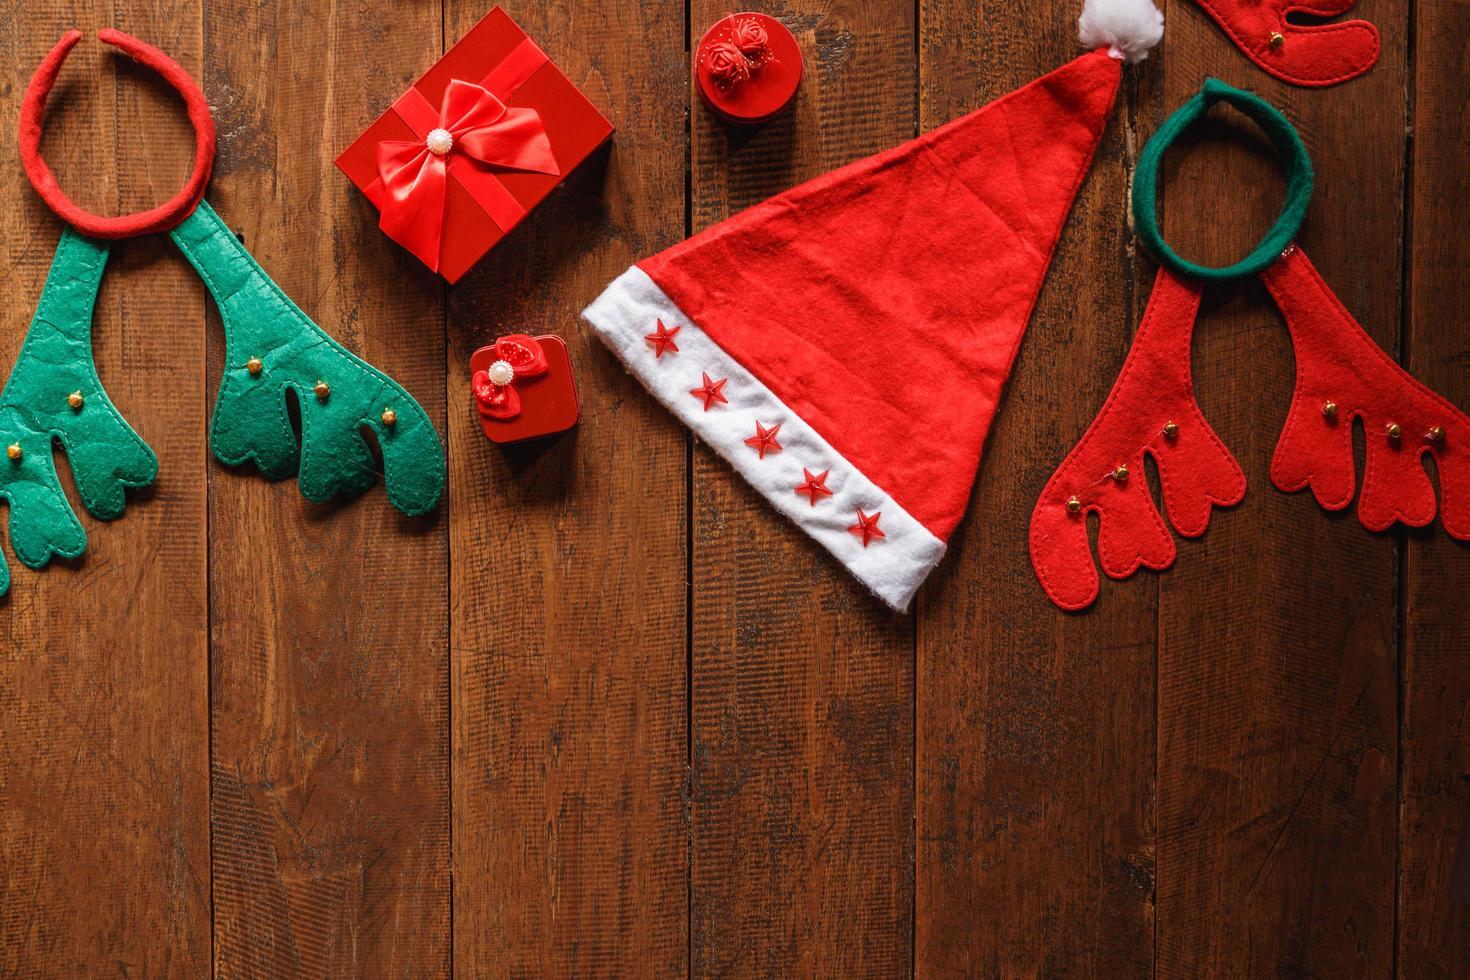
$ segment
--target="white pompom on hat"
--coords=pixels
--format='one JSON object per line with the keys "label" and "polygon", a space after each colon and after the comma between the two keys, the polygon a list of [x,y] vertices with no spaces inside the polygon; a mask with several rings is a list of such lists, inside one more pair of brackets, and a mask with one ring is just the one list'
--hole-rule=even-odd
{"label": "white pompom on hat", "polygon": [[1079,36],[1083,44],[1091,48],[1106,47],[1112,56],[1133,64],[1145,60],[1148,51],[1161,40],[1163,32],[1163,15],[1150,0],[1086,0],[1078,22]]}

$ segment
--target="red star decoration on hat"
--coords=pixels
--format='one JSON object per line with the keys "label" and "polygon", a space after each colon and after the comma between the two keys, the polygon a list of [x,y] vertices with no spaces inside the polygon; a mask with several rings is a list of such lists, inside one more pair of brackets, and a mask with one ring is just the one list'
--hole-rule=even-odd
{"label": "red star decoration on hat", "polygon": [[825,482],[830,470],[825,470],[816,476],[803,467],[805,482],[796,488],[796,492],[807,494],[813,508],[820,496],[832,496],[833,492],[826,487]]}
{"label": "red star decoration on hat", "polygon": [[745,440],[746,444],[757,450],[762,460],[768,451],[779,452],[782,448],[776,438],[781,427],[779,423],[768,430],[757,420],[755,435]]}
{"label": "red star decoration on hat", "polygon": [[876,512],[870,516],[865,514],[859,507],[857,511],[857,519],[858,523],[850,527],[849,531],[855,535],[861,537],[864,549],[868,546],[871,540],[875,538],[881,539],[886,537],[885,533],[878,527],[878,522],[882,512]]}
{"label": "red star decoration on hat", "polygon": [[706,413],[714,403],[728,403],[723,393],[723,388],[727,382],[728,378],[723,378],[716,381],[712,380],[707,373],[702,372],[703,386],[690,390],[693,397],[704,399],[704,409]]}
{"label": "red star decoration on hat", "polygon": [[675,335],[681,330],[682,326],[676,326],[671,329],[665,327],[660,318],[656,320],[656,331],[646,336],[646,340],[653,344],[656,359],[661,357],[666,350],[678,353],[679,349],[674,340]]}

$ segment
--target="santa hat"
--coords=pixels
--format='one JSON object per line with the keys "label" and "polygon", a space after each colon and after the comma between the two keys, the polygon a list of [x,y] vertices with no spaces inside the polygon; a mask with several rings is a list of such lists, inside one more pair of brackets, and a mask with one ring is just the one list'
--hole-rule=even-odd
{"label": "santa hat", "polygon": [[991,420],[1062,228],[1104,128],[1120,84],[1120,61],[1140,61],[1162,35],[1162,16],[1149,0],[1087,0],[1079,25],[1082,42],[1096,50],[977,110],[898,147],[841,168],[761,203],[627,269],[582,315],[651,392],[881,599],[901,610],[942,557],[947,539],[964,514]]}

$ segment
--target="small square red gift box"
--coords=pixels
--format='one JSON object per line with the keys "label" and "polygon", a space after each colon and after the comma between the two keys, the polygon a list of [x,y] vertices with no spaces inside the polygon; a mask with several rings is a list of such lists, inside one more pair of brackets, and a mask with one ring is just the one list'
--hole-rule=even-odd
{"label": "small square red gift box", "polygon": [[577,425],[579,417],[578,399],[568,350],[564,341],[555,335],[530,336],[515,334],[501,337],[492,345],[480,348],[472,356],[470,363],[472,396],[486,437],[498,444],[514,443],[564,432]]}
{"label": "small square red gift box", "polygon": [[502,9],[496,6],[336,159],[337,165],[379,209],[381,229],[453,284],[610,136],[614,128]]}

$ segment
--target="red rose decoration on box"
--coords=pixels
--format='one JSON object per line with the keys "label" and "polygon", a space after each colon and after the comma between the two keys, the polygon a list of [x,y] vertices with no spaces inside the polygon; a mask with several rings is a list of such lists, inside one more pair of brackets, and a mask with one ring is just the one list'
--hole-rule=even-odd
{"label": "red rose decoration on box", "polygon": [[720,42],[710,46],[706,53],[706,68],[711,78],[724,89],[745,81],[750,75],[750,64],[741,49],[734,42]]}
{"label": "red rose decoration on box", "polygon": [[382,230],[453,284],[566,177],[612,134],[611,125],[503,10],[496,6],[337,158],[337,165],[380,210]]}
{"label": "red rose decoration on box", "polygon": [[731,33],[732,41],[735,45],[748,60],[752,71],[759,70],[771,57],[768,33],[760,21],[753,16],[736,17]]}

